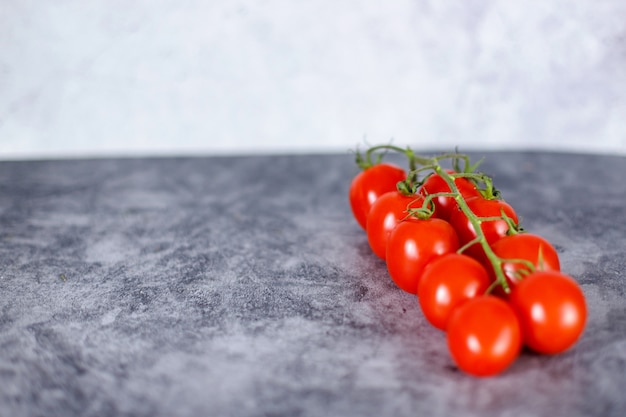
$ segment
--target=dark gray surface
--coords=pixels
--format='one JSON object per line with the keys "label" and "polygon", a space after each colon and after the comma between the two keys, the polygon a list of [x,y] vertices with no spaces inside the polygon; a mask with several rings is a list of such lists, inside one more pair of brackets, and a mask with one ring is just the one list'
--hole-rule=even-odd
{"label": "dark gray surface", "polygon": [[587,297],[590,318],[584,336],[572,350],[552,358],[525,353],[509,370],[496,378],[476,379],[455,370],[447,351],[444,334],[431,327],[421,315],[415,298],[393,287],[382,263],[370,253],[364,233],[352,218],[347,201],[347,186],[356,171],[350,155],[23,162],[0,162],[0,416],[60,416],[434,416],[622,416],[626,414],[626,310],[625,279],[626,217],[626,159],[621,157],[518,153],[486,154],[485,168],[523,219],[524,227],[553,241],[560,253],[563,270],[579,280]]}

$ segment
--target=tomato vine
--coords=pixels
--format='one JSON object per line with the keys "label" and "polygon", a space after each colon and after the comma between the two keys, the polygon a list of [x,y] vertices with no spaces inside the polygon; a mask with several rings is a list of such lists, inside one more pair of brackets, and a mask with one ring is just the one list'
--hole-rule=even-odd
{"label": "tomato vine", "polygon": [[[582,333],[586,318],[584,295],[574,280],[561,272],[556,250],[544,238],[529,234],[520,226],[516,212],[503,198],[490,176],[477,170],[483,161],[472,163],[469,156],[458,151],[427,157],[417,154],[410,148],[384,144],[371,147],[363,154],[357,152],[356,163],[363,171],[351,183],[350,199],[354,215],[363,227],[363,217],[368,217],[365,227],[372,250],[387,263],[388,273],[399,288],[417,295],[425,316],[432,324],[448,333],[448,342],[454,359],[459,367],[471,374],[484,376],[502,371],[519,354],[521,342],[541,353],[558,353],[570,347]],[[386,165],[381,160],[389,151],[406,156],[409,168],[407,172]],[[475,337],[483,337],[484,346],[476,352]],[[504,347],[507,354],[494,356],[493,352]],[[502,314],[497,320],[484,314]],[[375,196],[367,201],[356,196]],[[568,318],[561,317],[562,311],[567,311]],[[517,338],[505,335],[522,334]],[[367,172],[371,178],[362,179]]]}
{"label": "tomato vine", "polygon": [[[509,233],[513,234],[521,231],[520,226],[504,213],[497,217],[479,217],[470,209],[455,182],[455,178],[466,178],[478,186],[482,186],[479,190],[481,195],[488,200],[501,198],[501,192],[494,187],[492,178],[485,174],[476,171],[482,160],[472,164],[468,155],[460,153],[447,153],[430,158],[418,155],[409,147],[403,148],[392,145],[378,145],[367,149],[364,159],[357,152],[357,164],[364,169],[381,162],[383,156],[379,153],[374,162],[372,158],[377,152],[386,151],[393,151],[405,155],[409,163],[409,172],[406,179],[397,183],[398,190],[404,194],[414,194],[418,188],[423,182],[418,181],[419,175],[424,172],[436,173],[446,182],[451,191],[447,192],[430,194],[425,197],[421,208],[407,208],[407,217],[414,216],[422,220],[429,218],[433,215],[432,200],[438,197],[450,197],[454,199],[460,210],[466,216],[476,232],[476,238],[464,244],[457,252],[462,253],[469,247],[476,244],[480,245],[488,258],[497,278],[488,289],[487,293],[491,292],[500,285],[505,293],[509,293],[510,289],[501,266],[506,262],[524,264],[528,269],[527,273],[534,272],[535,268],[532,263],[524,259],[504,259],[499,257],[494,253],[483,232],[481,226],[484,222],[503,220],[509,225]],[[440,163],[444,160],[450,160],[455,172],[450,174]]]}

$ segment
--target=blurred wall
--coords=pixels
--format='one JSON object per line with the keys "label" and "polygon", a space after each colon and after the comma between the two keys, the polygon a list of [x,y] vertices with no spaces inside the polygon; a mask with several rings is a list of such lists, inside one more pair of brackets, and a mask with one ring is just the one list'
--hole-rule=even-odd
{"label": "blurred wall", "polygon": [[0,0],[0,158],[100,155],[337,151],[343,152],[359,144],[387,142],[424,149],[542,149],[626,154],[626,0],[475,1],[375,0],[187,0],[114,0],[68,1]]}

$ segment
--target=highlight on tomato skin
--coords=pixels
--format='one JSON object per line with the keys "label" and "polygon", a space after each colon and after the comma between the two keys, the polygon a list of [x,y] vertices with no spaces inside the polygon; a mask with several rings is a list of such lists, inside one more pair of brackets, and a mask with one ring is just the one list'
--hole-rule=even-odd
{"label": "highlight on tomato skin", "polygon": [[519,317],[523,333],[524,342],[530,349],[543,354],[555,354],[563,352],[573,346],[583,333],[587,317],[587,309],[584,293],[576,281],[569,276],[559,272],[551,271],[538,271],[527,276],[513,288],[509,298],[509,302]]}
{"label": "highlight on tomato skin", "polygon": [[387,243],[391,232],[402,219],[406,218],[408,214],[407,208],[412,207],[418,208],[422,206],[423,201],[421,197],[417,195],[405,195],[397,191],[393,191],[384,194],[373,204],[369,214],[368,213],[366,230],[368,241],[373,252],[380,258],[384,260],[386,256]]}
{"label": "highlight on tomato skin", "polygon": [[435,327],[442,330],[446,329],[449,318],[454,310],[463,303],[473,298],[483,295],[490,285],[490,277],[484,266],[476,260],[466,255],[455,253],[451,253],[436,258],[427,264],[419,281],[417,293],[419,303],[426,319]]}
{"label": "highlight on tomato skin", "polygon": [[447,330],[447,339],[449,350],[453,360],[461,370],[469,374],[480,377],[491,376],[501,373],[511,365],[519,355],[522,347],[522,335],[519,320],[511,306],[503,300],[494,296],[486,295],[471,299],[455,309],[450,318]]}
{"label": "highlight on tomato skin", "polygon": [[353,215],[360,226],[364,229],[366,229],[367,216],[374,202],[382,195],[388,192],[396,190],[397,183],[405,180],[407,175],[404,169],[393,164],[387,163],[379,163],[363,170],[353,178],[349,190],[349,200]]}

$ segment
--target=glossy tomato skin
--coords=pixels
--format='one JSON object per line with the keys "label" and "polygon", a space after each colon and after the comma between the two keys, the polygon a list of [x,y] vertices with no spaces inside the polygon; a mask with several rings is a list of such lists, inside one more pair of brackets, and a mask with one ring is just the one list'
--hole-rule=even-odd
{"label": "glossy tomato skin", "polygon": [[466,302],[455,309],[450,318],[447,329],[447,341],[452,358],[460,369],[472,375],[481,377],[495,375],[505,370],[519,355],[522,345],[522,335],[519,321],[512,307],[503,300],[497,297],[488,295],[474,298]]}
{"label": "glossy tomato skin", "polygon": [[[419,192],[423,196],[439,193],[447,193],[452,192],[446,182],[440,175],[435,173],[426,178]],[[450,218],[453,210],[457,207],[457,203],[453,197],[443,196],[439,196],[432,200],[435,207],[434,215],[438,218],[448,221]],[[465,199],[480,196],[480,193],[474,184],[466,178],[459,177],[453,180],[460,193]],[[449,170],[447,172],[451,174],[455,171]]]}
{"label": "glossy tomato skin", "polygon": [[[518,224],[518,217],[515,211],[509,204],[502,200],[489,200],[482,197],[474,197],[466,200],[467,205],[474,214],[479,217],[500,217],[502,211],[513,220],[515,224]],[[459,209],[454,209],[451,216],[450,222],[458,233],[461,246],[466,244],[476,238],[476,232],[473,226],[465,214]],[[481,224],[481,228],[488,244],[492,245],[497,241],[507,235],[509,227],[505,220],[493,220],[489,221],[485,221]],[[480,244],[474,244],[468,248],[465,253],[481,261],[485,262],[485,254]]]}
{"label": "glossy tomato skin", "polygon": [[559,272],[551,271],[539,271],[527,276],[513,288],[509,301],[519,317],[522,329],[524,342],[528,347],[537,352],[545,354],[554,354],[562,352],[571,347],[579,338],[583,331],[586,322],[587,312],[584,294],[578,284],[570,277]]}
{"label": "glossy tomato skin", "polygon": [[[494,253],[499,257],[505,259],[522,259],[531,262],[536,270],[551,271],[560,271],[560,263],[557,251],[545,238],[531,233],[521,233],[513,235],[506,236],[495,242],[491,247]],[[529,269],[527,265],[517,262],[504,262],[502,268],[510,289],[520,281],[519,273]],[[497,290],[498,295],[505,295],[500,286]],[[491,270],[492,279],[496,277],[492,269]]]}
{"label": "glossy tomato skin", "polygon": [[349,190],[349,198],[350,204],[354,217],[362,228],[366,229],[367,216],[374,202],[382,195],[388,192],[396,190],[397,183],[406,179],[406,172],[401,168],[393,164],[385,163],[381,163],[372,166],[362,171],[353,178]]}
{"label": "glossy tomato skin", "polygon": [[421,207],[423,202],[420,196],[414,195],[407,196],[397,191],[392,191],[379,197],[373,205],[368,216],[366,230],[368,241],[373,252],[382,259],[385,259],[388,238],[391,232],[401,220],[408,216],[407,207],[417,208]]}
{"label": "glossy tomato skin", "polygon": [[398,224],[389,235],[386,254],[386,261],[389,274],[398,287],[409,293],[416,294],[419,281],[425,266],[432,260],[439,256],[456,251],[459,247],[458,238],[455,231],[449,223],[440,219],[432,218],[427,220],[409,219]]}
{"label": "glossy tomato skin", "polygon": [[452,311],[463,303],[471,299],[484,294],[489,287],[490,281],[488,272],[480,262],[466,255],[454,253],[450,253],[439,257],[430,262],[425,268],[418,284],[417,295],[423,314],[434,327],[445,330]]}

